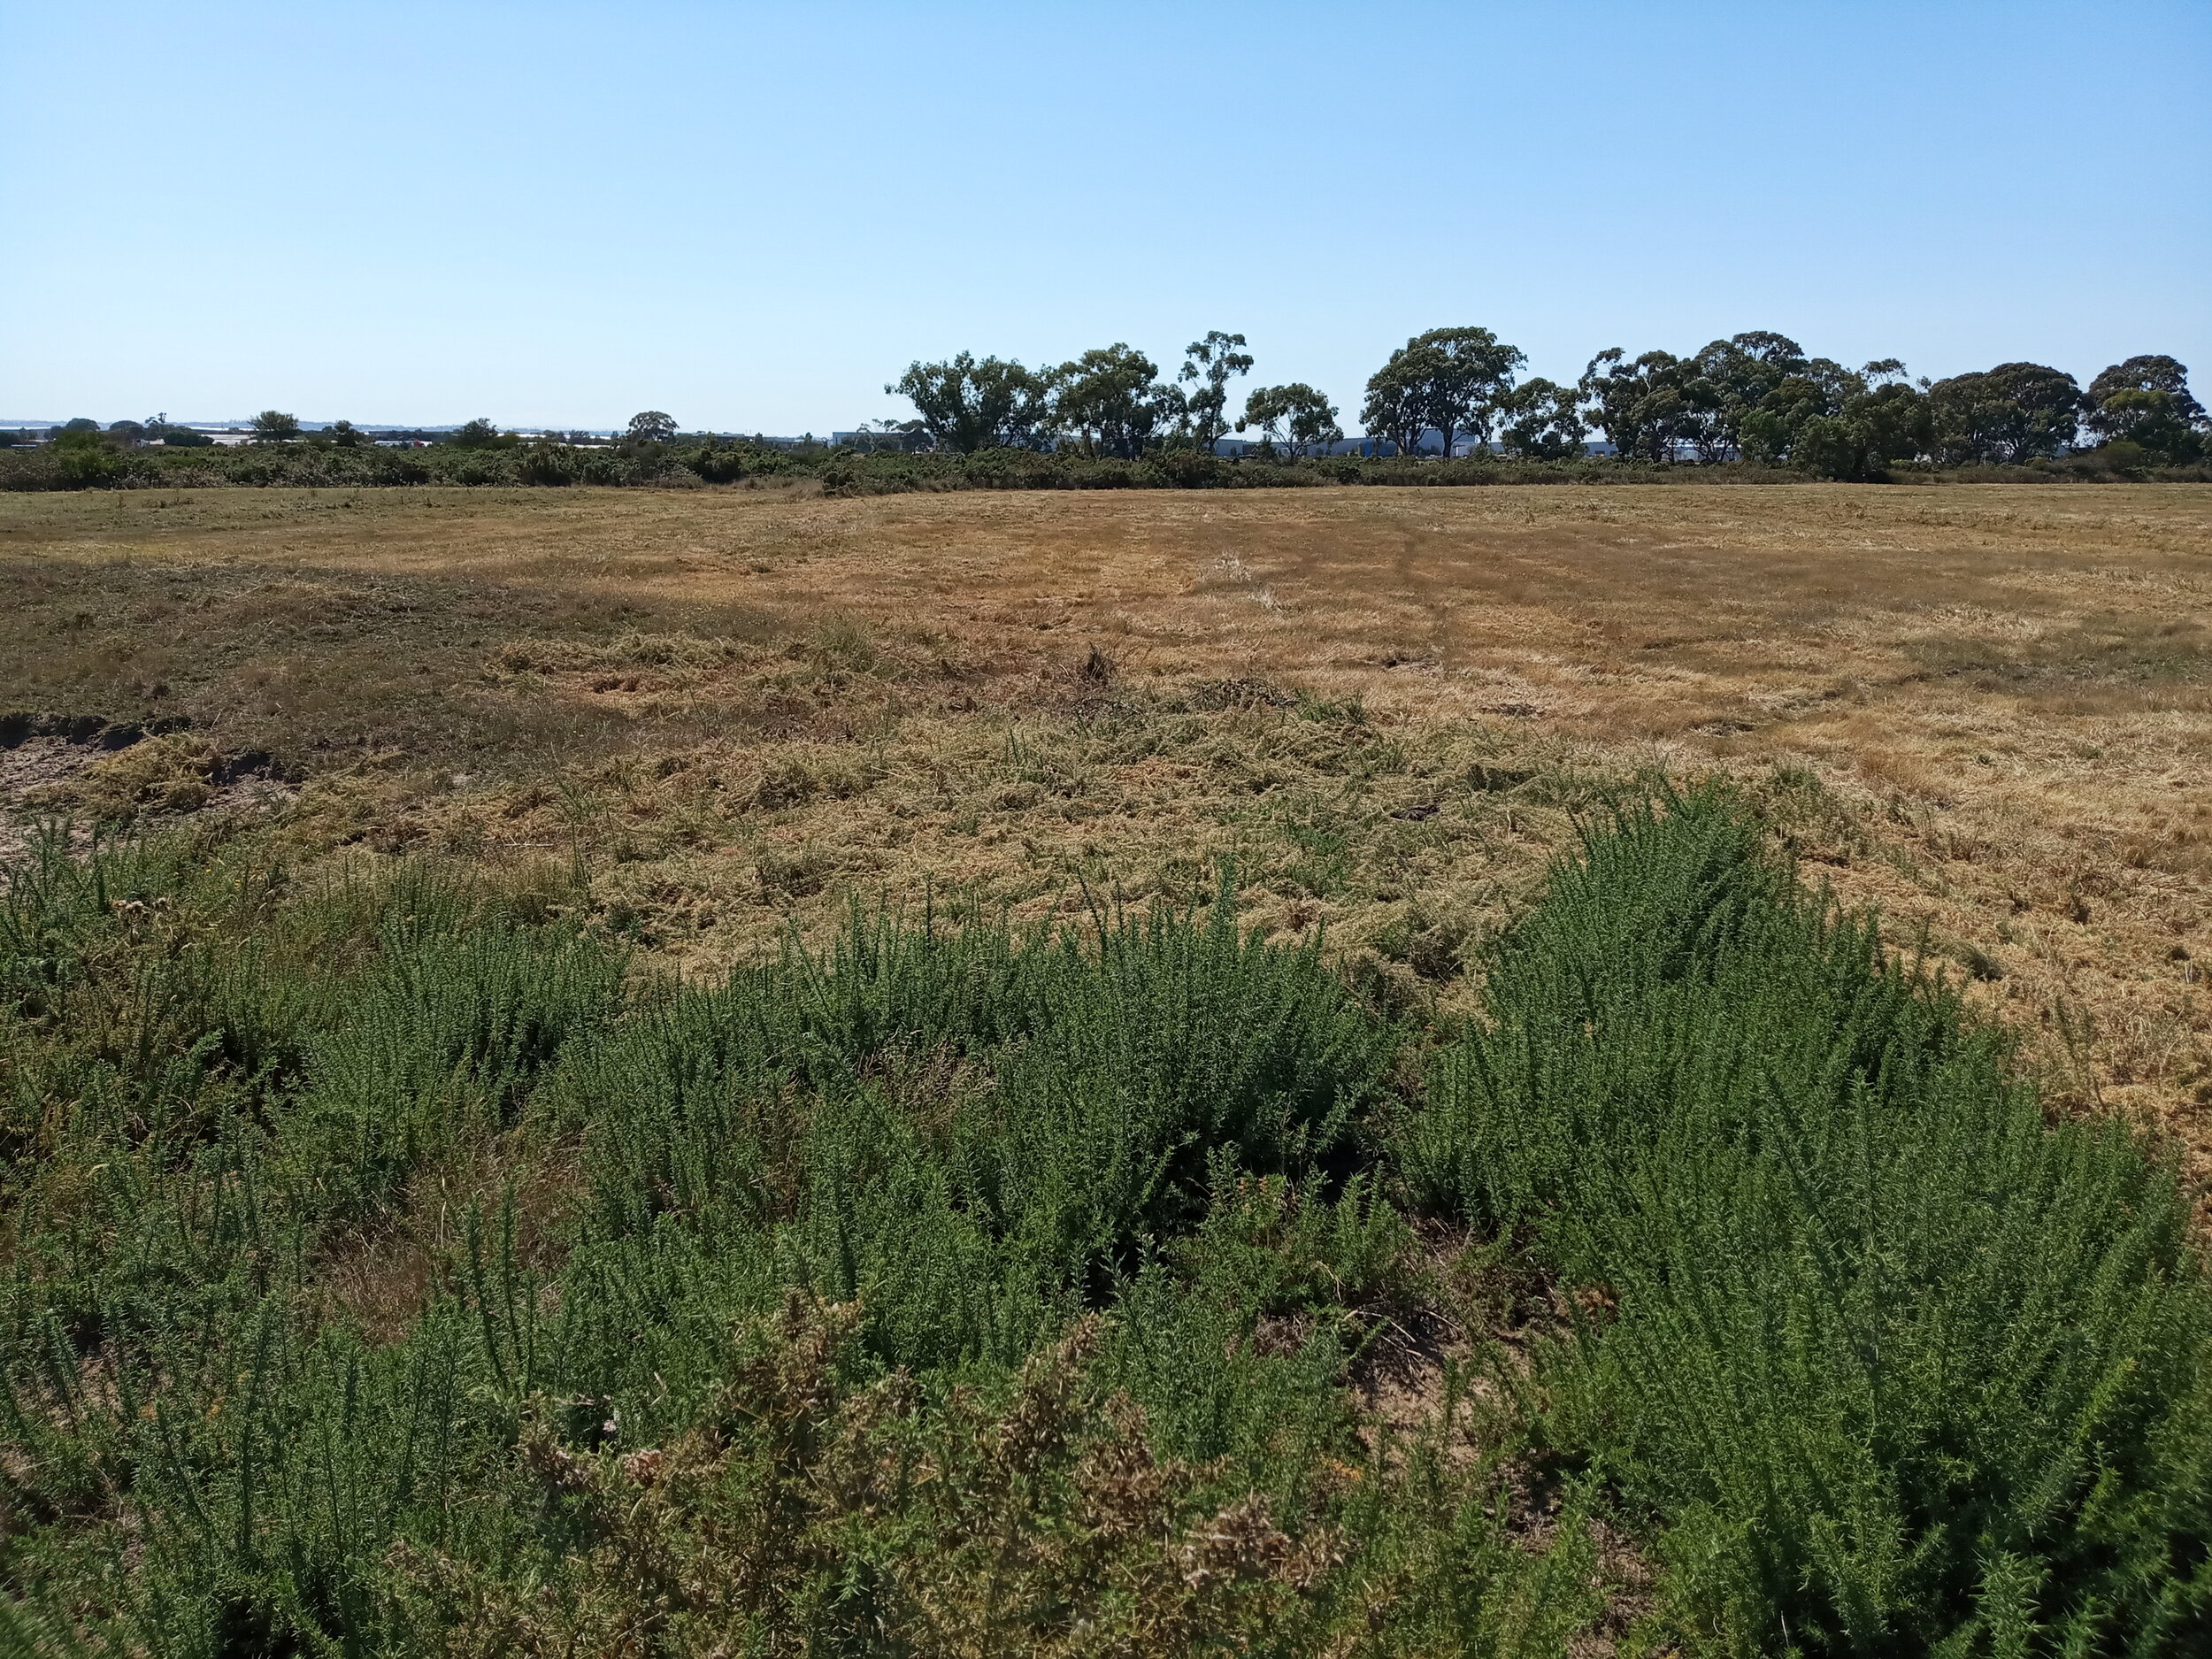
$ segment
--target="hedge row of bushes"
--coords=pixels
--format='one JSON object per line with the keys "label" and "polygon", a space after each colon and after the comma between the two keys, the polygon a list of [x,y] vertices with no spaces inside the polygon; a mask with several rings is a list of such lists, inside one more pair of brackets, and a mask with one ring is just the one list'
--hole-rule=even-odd
{"label": "hedge row of bushes", "polygon": [[[545,444],[503,449],[395,449],[287,446],[175,452],[88,445],[0,453],[0,489],[27,491],[96,488],[480,487],[690,487],[813,478],[831,495],[856,495],[948,490],[1289,488],[1327,485],[1464,486],[1536,483],[1799,482],[1810,473],[1742,463],[1670,466],[1608,457],[1543,462],[1485,456],[1450,460],[1358,457],[1231,460],[1189,450],[1164,450],[1137,459],[1010,449],[930,454],[830,452],[808,456],[750,445],[651,446],[604,449]],[[2116,471],[2094,451],[2024,465],[1948,470],[1900,465],[1889,474],[1893,482],[1942,478],[1955,481],[2212,481],[2212,465]]]}
{"label": "hedge row of bushes", "polygon": [[347,449],[290,445],[177,451],[59,446],[0,454],[0,488],[18,490],[231,487],[538,486],[575,484],[627,486],[653,483],[682,468],[670,457],[549,445],[511,449],[441,448],[420,449]]}

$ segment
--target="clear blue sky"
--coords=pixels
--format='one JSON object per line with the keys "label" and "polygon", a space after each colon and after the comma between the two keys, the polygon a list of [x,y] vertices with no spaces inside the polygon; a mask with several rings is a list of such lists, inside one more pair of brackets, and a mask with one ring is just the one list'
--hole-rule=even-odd
{"label": "clear blue sky", "polygon": [[879,389],[910,360],[970,349],[1044,363],[1124,339],[1168,365],[1208,327],[1247,334],[1263,380],[1310,380],[1355,413],[1364,376],[1413,331],[1481,323],[1528,351],[1532,372],[1571,379],[1599,348],[1694,349],[1714,336],[1763,326],[1852,364],[1887,355],[1934,376],[2028,357],[2087,377],[2130,353],[2173,352],[2212,398],[2212,4],[571,4],[0,0],[0,418],[229,417],[274,405],[313,419],[608,426],[656,406],[689,426],[816,433],[907,410]]}

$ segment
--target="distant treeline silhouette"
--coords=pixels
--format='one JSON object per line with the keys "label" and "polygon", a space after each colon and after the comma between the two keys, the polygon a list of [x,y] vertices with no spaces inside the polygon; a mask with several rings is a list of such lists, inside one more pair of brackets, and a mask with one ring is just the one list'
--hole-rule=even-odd
{"label": "distant treeline silhouette", "polygon": [[516,434],[481,417],[449,432],[415,434],[427,447],[389,448],[345,420],[313,432],[275,409],[256,417],[250,443],[212,448],[204,435],[165,422],[72,420],[36,446],[0,454],[0,489],[243,485],[686,486],[815,480],[833,494],[920,489],[1273,487],[1332,483],[1430,484],[1801,478],[1870,482],[1937,473],[1958,479],[2204,477],[2211,423],[2174,357],[2141,354],[2104,369],[2085,390],[2065,372],[2023,361],[1936,380],[1913,380],[1893,357],[1852,369],[1769,331],[1716,340],[1694,353],[1600,351],[1572,386],[1520,374],[1526,355],[1483,327],[1449,327],[1416,334],[1368,379],[1358,418],[1365,437],[1347,440],[1334,403],[1304,381],[1255,386],[1232,421],[1230,388],[1255,367],[1244,336],[1215,330],[1190,344],[1174,377],[1122,342],[1041,369],[968,352],[910,366],[885,389],[910,402],[915,416],[866,423],[829,442],[684,432],[667,412],[647,410],[608,443],[580,433]]}
{"label": "distant treeline silhouette", "polygon": [[[1851,369],[1778,334],[1757,330],[1712,342],[1696,353],[1600,351],[1573,386],[1517,377],[1526,356],[1484,327],[1448,327],[1413,336],[1369,379],[1359,419],[1367,434],[1402,456],[1497,450],[1521,461],[1555,461],[1584,455],[1593,431],[1619,457],[1655,464],[1746,462],[1832,478],[1870,479],[1898,462],[1949,467],[2020,465],[2073,453],[2086,431],[2116,469],[2193,464],[2205,455],[2206,411],[2188,389],[2186,367],[2169,356],[2141,355],[2105,369],[2085,393],[2070,374],[2019,361],[1937,381],[1912,380],[1893,357]],[[1085,454],[1133,460],[1165,449],[1212,449],[1227,433],[1227,384],[1254,366],[1243,336],[1215,331],[1192,344],[1173,381],[1141,353],[1120,342],[1043,371],[964,352],[942,362],[913,364],[887,390],[909,398],[918,418],[897,426],[955,452],[1071,444]],[[1235,431],[1255,431],[1263,451],[1316,456],[1341,444],[1337,409],[1310,386],[1298,382],[1253,388]]]}

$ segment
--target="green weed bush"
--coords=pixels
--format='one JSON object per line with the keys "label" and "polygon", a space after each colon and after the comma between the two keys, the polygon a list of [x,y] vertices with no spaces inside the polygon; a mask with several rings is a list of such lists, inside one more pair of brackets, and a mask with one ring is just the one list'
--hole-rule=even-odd
{"label": "green weed bush", "polygon": [[558,1110],[583,1131],[597,1244],[626,1240],[779,1265],[780,1279],[869,1309],[868,1337],[887,1363],[938,1363],[987,1356],[1010,1364],[1075,1310],[1098,1304],[1147,1239],[1185,1230],[1205,1209],[1208,1154],[1227,1148],[1245,1167],[1264,1171],[1317,1169],[1347,1148],[1354,1118],[1376,1097],[1398,1038],[1359,1007],[1312,948],[1276,948],[1241,937],[1225,901],[1206,919],[1161,915],[1101,925],[1089,937],[901,928],[858,917],[826,960],[794,951],[713,991],[685,993],[641,1011],[620,1038],[572,1067]]}
{"label": "green weed bush", "polygon": [[[1729,800],[1694,795],[1599,833],[1488,962],[1489,1018],[1430,1045],[1353,994],[1318,949],[1245,935],[1228,901],[1041,931],[855,913],[834,942],[680,987],[588,929],[408,862],[309,884],[213,833],[76,849],[51,836],[0,876],[0,1049],[10,1164],[0,1189],[0,1648],[194,1655],[923,1652],[1564,1654],[1578,1640],[1721,1653],[2181,1654],[2207,1630],[2212,1310],[2175,1177],[2116,1128],[2047,1123],[1991,1030],[1793,881]],[[1391,1426],[1363,1392],[1465,1298],[1462,1331],[1517,1305],[1517,1346],[1445,1357],[1428,1409]],[[1649,1604],[1618,1596],[1624,1549],[1656,1580]]]}
{"label": "green weed bush", "polygon": [[[1338,1537],[1355,1516],[1413,1619],[1520,1618],[1524,1575],[1563,1570],[1517,1544],[1471,1483],[1432,1471],[1419,1514],[1370,1495],[1342,1386],[1357,1333],[1336,1309],[1412,1243],[1367,1176],[1303,1209],[1288,1197],[1348,1164],[1402,1039],[1361,1008],[1316,952],[1245,938],[1230,912],[1102,919],[1083,934],[904,926],[862,915],[825,956],[794,950],[710,990],[631,986],[622,954],[570,926],[528,924],[410,866],[311,891],[213,841],[120,843],[83,858],[56,840],[9,875],[0,927],[14,1119],[43,1154],[10,1187],[11,1269],[0,1318],[5,1578],[27,1628],[74,1628],[112,1647],[175,1654],[633,1650],[809,1649],[877,1639],[1208,1645],[1237,1630],[1321,1632],[1369,1618]],[[534,1217],[526,1173],[570,1169],[580,1201],[565,1222]],[[1263,1317],[1310,1318],[1319,1334],[1291,1353],[1251,1346]],[[364,1275],[417,1265],[365,1294],[408,1295],[378,1322],[363,1311]],[[1240,1273],[1274,1249],[1263,1302],[1225,1294]],[[1263,1183],[1210,1224],[1216,1189]],[[1586,1623],[1587,1586],[1543,1628]],[[1223,1380],[1205,1361],[1226,1342],[1242,1354]],[[1353,1263],[1341,1282],[1303,1257]]]}
{"label": "green weed bush", "polygon": [[2206,1415],[2212,1307],[2176,1180],[2115,1125],[2047,1124],[2032,1091],[2007,1075],[2004,1041],[1916,969],[1886,959],[1870,924],[1835,914],[1760,850],[1754,827],[1717,793],[1628,815],[1556,874],[1549,896],[1497,956],[1487,987],[1495,1026],[1448,1049],[1405,1135],[1406,1168],[1429,1202],[1523,1236],[1581,1303],[1571,1330],[1542,1350],[1540,1432],[1603,1477],[1630,1515],[1656,1532],[1674,1617],[1722,1652],[2166,1653],[2204,1637],[2212,1604],[2212,1418]]}

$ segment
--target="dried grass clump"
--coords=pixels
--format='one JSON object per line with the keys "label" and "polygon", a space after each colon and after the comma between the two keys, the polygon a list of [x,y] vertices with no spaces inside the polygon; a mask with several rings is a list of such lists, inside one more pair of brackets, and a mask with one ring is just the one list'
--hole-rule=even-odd
{"label": "dried grass clump", "polygon": [[628,632],[602,642],[566,640],[512,639],[499,645],[488,658],[490,666],[501,673],[578,672],[603,668],[668,667],[699,668],[721,666],[745,659],[749,648],[729,639],[703,639],[687,634]]}
{"label": "dried grass clump", "polygon": [[89,763],[66,780],[27,792],[27,803],[36,808],[68,808],[98,822],[125,823],[148,813],[188,813],[205,806],[213,795],[220,758],[204,740],[190,733],[173,733],[142,740],[108,757]]}

